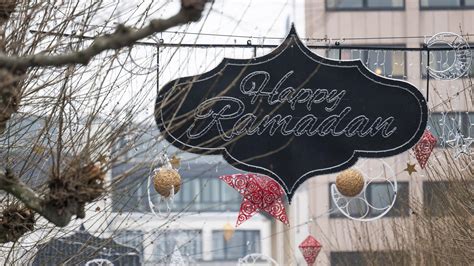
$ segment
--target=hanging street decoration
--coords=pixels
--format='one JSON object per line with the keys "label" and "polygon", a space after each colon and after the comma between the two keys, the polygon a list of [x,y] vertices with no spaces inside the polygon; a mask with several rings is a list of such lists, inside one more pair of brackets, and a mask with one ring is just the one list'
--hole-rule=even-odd
{"label": "hanging street decoration", "polygon": [[383,77],[372,72],[359,60],[333,60],[314,54],[303,44],[292,27],[287,37],[280,46],[265,56],[249,59],[225,59],[215,68],[203,74],[173,80],[159,90],[155,107],[155,118],[161,134],[173,145],[185,151],[200,154],[222,154],[227,162],[242,171],[264,174],[274,179],[284,188],[290,202],[297,187],[308,178],[318,175],[338,172],[353,166],[359,157],[377,158],[391,156],[407,151],[416,144],[424,132],[427,121],[427,103],[420,91],[408,82]]}
{"label": "hanging street decoration", "polygon": [[[342,172],[336,179],[342,178],[351,180],[351,182],[345,181],[338,185],[337,180],[335,184],[331,184],[330,189],[330,195],[333,203],[330,212],[337,212],[352,220],[368,222],[376,220],[381,218],[388,214],[393,207],[396,201],[398,188],[397,175],[392,167],[382,159],[370,160],[370,166],[361,167],[368,170],[370,175],[361,171],[361,168],[355,169],[350,169]],[[366,190],[373,184],[385,187],[382,191],[377,192],[375,197]],[[365,160],[358,166],[362,166],[369,161]],[[359,192],[360,186],[362,188]]]}
{"label": "hanging street decoration", "polygon": [[177,169],[181,168],[180,167],[181,161],[181,159],[175,155],[170,159],[169,158],[170,163],[172,167],[172,168]]}
{"label": "hanging street decoration", "polygon": [[95,265],[106,266],[114,266],[114,263],[111,261],[107,259],[104,259],[100,258],[98,259],[93,259],[88,261],[83,265],[86,266],[91,266]]}
{"label": "hanging street decoration", "polygon": [[223,235],[224,239],[226,242],[230,240],[233,236],[235,232],[235,230],[233,226],[228,222],[224,225],[223,231],[224,231]]}
{"label": "hanging street decoration", "polygon": [[176,247],[175,245],[174,249],[173,253],[172,253],[170,258],[169,259],[169,265],[187,265],[187,263],[183,256],[182,255],[177,245]]}
{"label": "hanging street decoration", "polygon": [[365,184],[364,178],[361,172],[355,169],[351,168],[344,171],[339,174],[336,178],[336,186],[339,192],[343,195],[347,197],[353,197],[361,193],[364,188]]}
{"label": "hanging street decoration", "polygon": [[322,246],[313,236],[309,235],[299,246],[299,248],[304,258],[308,265],[313,265],[322,247]]}
{"label": "hanging street decoration", "polygon": [[415,168],[416,165],[414,164],[407,163],[407,166],[404,170],[405,172],[406,170],[411,177],[412,173],[417,172],[417,170]]}
{"label": "hanging street decoration", "polygon": [[248,254],[244,257],[238,259],[237,266],[260,265],[277,266],[279,266],[279,264],[272,258],[264,254],[258,253],[250,253],[252,254]]}
{"label": "hanging street decoration", "polygon": [[236,174],[232,175],[226,175],[218,177],[230,186],[238,191],[243,197],[239,213],[236,224],[238,226],[250,218],[259,211],[263,211],[267,213],[287,225],[289,225],[288,216],[287,218],[285,206],[282,199],[284,192],[280,185],[275,181],[267,176],[255,174]]}
{"label": "hanging street decoration", "polygon": [[163,166],[155,171],[153,179],[154,187],[155,189],[162,197],[167,198],[174,196],[180,189],[181,185],[181,177],[178,171],[168,166]]}
{"label": "hanging street decoration", "polygon": [[465,138],[464,137],[461,133],[457,132],[456,132],[453,139],[450,139],[446,141],[446,143],[449,147],[453,149],[454,153],[454,158],[457,159],[462,155],[467,155],[468,157],[471,153],[471,151],[470,151],[472,143],[474,143],[474,138],[469,137]]}
{"label": "hanging street decoration", "polygon": [[[429,70],[428,73],[432,78],[443,80],[453,80],[464,76],[471,70],[472,54],[468,41],[458,34],[450,32],[441,32],[432,36],[426,43],[426,48],[441,47],[451,48],[447,50],[430,51],[431,55],[428,58],[439,58],[433,65],[431,61],[428,66]],[[446,58],[447,56],[451,60],[441,60],[441,58]]]}
{"label": "hanging street decoration", "polygon": [[152,174],[148,176],[147,187],[149,187],[153,184],[155,191],[160,195],[157,199],[157,204],[165,203],[166,211],[163,215],[158,207],[155,211],[155,204],[149,189],[146,189],[148,203],[151,213],[159,219],[167,219],[171,213],[175,194],[178,193],[181,188],[182,183],[181,176],[178,171],[180,164],[180,158],[173,156],[170,160],[166,153],[160,155],[161,167],[155,168]]}
{"label": "hanging street decoration", "polygon": [[429,158],[432,152],[436,145],[437,141],[435,137],[429,130],[425,130],[425,131],[422,137],[419,141],[413,148],[414,153],[417,160],[421,168],[424,169]]}

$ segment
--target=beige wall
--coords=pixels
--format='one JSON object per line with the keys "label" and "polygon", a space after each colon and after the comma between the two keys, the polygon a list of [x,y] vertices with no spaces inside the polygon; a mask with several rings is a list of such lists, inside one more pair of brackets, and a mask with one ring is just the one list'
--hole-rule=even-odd
{"label": "beige wall", "polygon": [[[368,37],[391,36],[416,36],[431,35],[443,31],[458,32],[461,24],[464,33],[470,33],[474,32],[474,9],[466,10],[457,10],[419,11],[419,0],[405,0],[405,11],[325,11],[325,0],[309,0],[305,2],[306,13],[306,33],[307,37],[322,37],[327,36],[335,39],[347,37]],[[418,45],[417,40],[410,39],[411,44]],[[391,42],[390,40],[382,41],[381,39],[380,43]]]}
{"label": "beige wall", "polygon": [[[474,9],[458,10],[439,10],[433,11],[419,10],[419,0],[405,0],[405,10],[401,11],[325,11],[325,0],[309,0],[305,2],[306,13],[306,35],[310,38],[320,38],[327,37],[334,41],[346,38],[367,37],[417,36],[424,36],[428,38],[434,34],[441,32],[468,33],[474,33]],[[452,81],[431,81],[430,99],[429,106],[434,107],[433,111],[442,111],[441,101],[445,100],[453,94],[453,88],[459,88],[466,79]],[[426,81],[420,79],[420,54],[416,52],[409,52],[406,60],[406,71],[408,75],[408,80],[424,92],[426,87]],[[403,44],[407,47],[419,47],[424,40],[415,38],[411,39],[354,40],[342,42],[347,45],[362,44],[369,44],[373,45],[384,44]],[[451,102],[456,110],[472,109],[472,102],[466,102],[458,97]],[[474,39],[469,42],[474,43]]]}

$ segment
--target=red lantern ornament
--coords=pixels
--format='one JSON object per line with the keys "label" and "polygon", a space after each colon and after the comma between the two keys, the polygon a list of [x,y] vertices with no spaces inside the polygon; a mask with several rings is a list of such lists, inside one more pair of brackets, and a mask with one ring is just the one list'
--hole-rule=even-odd
{"label": "red lantern ornament", "polygon": [[413,150],[415,154],[417,160],[419,164],[422,169],[425,167],[428,160],[437,142],[436,138],[429,130],[425,130],[425,131],[419,142],[413,147]]}
{"label": "red lantern ornament", "polygon": [[289,222],[287,217],[285,207],[282,198],[284,192],[280,185],[276,181],[265,175],[251,174],[236,174],[232,175],[226,175],[219,177],[223,181],[243,195],[243,200],[241,204],[240,210],[236,224],[238,226],[258,212],[262,210],[283,222],[284,224],[289,225]]}
{"label": "red lantern ornament", "polygon": [[322,246],[313,236],[309,235],[299,246],[299,248],[302,253],[304,258],[308,265],[310,265],[310,266],[314,264],[319,253],[322,247]]}

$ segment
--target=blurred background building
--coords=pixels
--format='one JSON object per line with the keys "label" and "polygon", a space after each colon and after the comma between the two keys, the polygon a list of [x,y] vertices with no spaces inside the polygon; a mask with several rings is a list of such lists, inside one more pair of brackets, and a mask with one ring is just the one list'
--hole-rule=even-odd
{"label": "blurred background building", "polygon": [[[121,180],[115,183],[112,192],[112,201],[111,212],[122,213],[109,222],[108,230],[117,242],[140,250],[142,265],[169,265],[177,254],[173,251],[177,248],[185,261],[191,265],[235,265],[239,258],[251,253],[260,253],[271,256],[271,232],[271,220],[259,214],[235,229],[235,225],[242,198],[238,192],[219,179],[221,175],[239,173],[219,156],[200,156],[181,152],[168,146],[165,150],[163,144],[150,150],[160,133],[155,129],[134,142],[144,144],[124,154],[126,163],[117,165],[111,170],[113,183],[115,178]],[[177,153],[181,160],[180,172],[182,179],[182,185],[180,190],[171,201],[163,201],[154,188],[152,179],[149,184],[148,177],[153,177],[153,171],[160,161],[163,149],[170,155]],[[122,150],[127,143],[126,139],[118,144],[117,151]],[[131,172],[124,180],[119,177],[127,172]]]}
{"label": "blurred background building", "polygon": [[[238,259],[250,253],[260,253],[272,257],[281,265],[306,265],[297,247],[310,233],[324,245],[317,261],[317,265],[365,265],[368,253],[380,263],[390,256],[397,256],[401,264],[408,264],[411,259],[409,254],[402,250],[387,249],[387,242],[391,240],[389,226],[394,223],[401,224],[415,216],[410,204],[410,198],[415,197],[422,200],[426,210],[437,210],[435,215],[444,216],[435,195],[440,189],[447,190],[449,186],[444,182],[427,181],[423,171],[417,166],[417,172],[411,176],[404,170],[408,163],[416,163],[416,159],[408,152],[400,155],[382,160],[362,160],[356,165],[367,177],[389,170],[396,174],[398,185],[397,199],[391,211],[379,220],[367,223],[349,220],[336,207],[331,198],[330,187],[335,181],[336,175],[326,175],[308,180],[295,195],[293,204],[287,208],[290,217],[291,229],[263,215],[257,215],[239,227],[229,242],[224,239],[224,226],[228,223],[233,226],[239,210],[241,198],[238,193],[216,178],[221,175],[238,172],[217,157],[204,157],[197,159],[191,155],[182,154],[184,162],[180,170],[184,181],[182,189],[176,196],[169,218],[176,214],[179,218],[168,227],[163,225],[167,207],[162,204],[157,218],[150,212],[147,193],[151,193],[151,198],[156,200],[156,194],[141,177],[150,175],[152,166],[138,172],[118,187],[134,185],[137,189],[125,198],[120,189],[114,190],[113,209],[131,217],[125,225],[117,221],[112,223],[119,233],[114,234],[117,242],[128,244],[142,251],[142,259],[145,264],[165,263],[175,246],[180,246],[181,253],[195,263],[201,265],[235,265]],[[474,31],[474,0],[422,0],[418,1],[390,0],[314,0],[304,2],[305,33],[299,35],[308,38],[307,45],[334,45],[337,41],[343,46],[420,48],[433,35],[440,32],[469,33]],[[430,79],[430,91],[429,106],[432,111],[429,118],[429,127],[438,140],[438,149],[450,148],[446,141],[454,139],[453,134],[459,130],[464,137],[474,137],[474,115],[469,95],[464,94],[459,97],[450,97],[465,85],[474,74],[472,66],[468,75],[461,79],[445,81]],[[342,60],[359,59],[375,73],[386,77],[405,80],[415,85],[426,95],[426,76],[427,53],[419,51],[352,49],[313,49],[319,55]],[[380,207],[389,205],[394,194],[389,183],[374,182],[366,190],[367,199],[373,206]],[[247,48],[222,49],[227,57],[242,58],[264,55],[273,49],[252,46]],[[439,69],[455,60],[454,51],[433,51],[430,55],[430,68]],[[348,209],[355,217],[367,212],[366,218],[375,218],[383,212],[355,204]],[[130,163],[113,169],[112,176],[120,175],[125,169],[133,167]],[[451,98],[449,112],[444,103]],[[212,57],[213,63],[217,64],[220,60]],[[381,239],[380,232],[387,232]]]}

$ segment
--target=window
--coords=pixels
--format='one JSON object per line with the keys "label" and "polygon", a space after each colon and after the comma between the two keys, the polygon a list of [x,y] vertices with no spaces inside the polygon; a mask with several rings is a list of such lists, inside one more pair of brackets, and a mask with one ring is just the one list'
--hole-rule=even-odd
{"label": "window", "polygon": [[[390,204],[393,197],[393,191],[388,183],[384,182],[385,183],[371,183],[366,190],[367,200],[374,208],[382,208]],[[408,182],[397,182],[398,188],[397,197],[393,207],[384,217],[390,217],[409,216],[409,186]],[[349,205],[349,212],[356,217],[360,217],[367,212],[366,205],[359,201],[353,201],[354,204]],[[341,218],[345,217],[337,208],[330,194],[329,193],[330,208],[335,211],[330,214],[330,218]],[[380,215],[384,210],[379,210],[371,209],[366,217],[374,217]]]}
{"label": "window", "polygon": [[144,260],[143,255],[144,257],[144,245],[143,247],[144,236],[143,232],[139,230],[119,230],[113,235],[113,239],[118,243],[127,246],[135,248],[139,253],[141,262],[145,261]]}
{"label": "window", "polygon": [[457,134],[458,135],[460,134],[465,138],[474,138],[474,112],[450,112],[446,113],[434,112],[429,115],[428,121],[428,126],[431,132],[437,139],[437,147],[449,147],[449,142],[455,140]]}
{"label": "window", "polygon": [[172,230],[156,233],[153,242],[153,252],[152,259],[154,263],[169,263],[170,256],[171,256],[177,247],[184,258],[185,256],[189,262],[189,260],[196,261],[202,259],[202,235],[201,230]]}
{"label": "window", "polygon": [[[179,211],[183,210],[200,212],[223,211],[238,211],[241,203],[241,196],[238,192],[222,181],[218,177],[225,174],[234,174],[235,170],[230,166],[202,164],[195,164],[185,165],[179,171],[181,175],[183,184],[180,191],[174,197],[173,203],[168,206],[174,211]],[[112,207],[115,212],[149,212],[148,192],[155,206],[155,208],[159,208],[163,211],[167,211],[168,205],[159,202],[160,198],[152,185],[148,188],[148,177],[152,172],[153,167],[149,166],[135,170],[128,176],[118,182],[113,183],[114,188],[112,191]],[[133,168],[135,166],[132,162],[127,164],[120,165],[112,167],[112,172],[113,178],[117,177]]]}
{"label": "window", "polygon": [[[452,49],[448,50],[434,50],[430,51],[430,63],[429,61],[430,70],[437,71],[442,71],[448,69],[455,62],[456,58],[456,51]],[[426,68],[427,62],[427,51],[421,51],[421,70],[422,78],[425,79],[427,78],[427,72]],[[465,77],[469,76],[474,78],[474,67],[471,63],[470,70],[463,76]],[[447,45],[437,45],[432,46],[438,48],[449,47]],[[474,44],[470,44],[471,50],[473,52],[473,46]]]}
{"label": "window", "polygon": [[112,174],[113,178],[117,178],[127,171],[131,171],[129,175],[117,182],[113,182],[112,199],[112,210],[115,212],[144,212],[149,211],[147,196],[147,178],[150,172],[150,168],[143,168],[133,171],[134,164],[126,164],[114,165],[112,168]]}
{"label": "window", "polygon": [[474,0],[420,0],[420,8],[423,9],[456,9],[473,8],[474,6]]}
{"label": "window", "polygon": [[474,182],[436,181],[423,182],[423,192],[424,214],[426,215],[438,217],[445,216],[456,213],[458,215],[466,214],[466,210],[465,203],[468,207],[467,209],[470,215],[474,215],[474,204],[469,196],[465,197],[462,195],[470,195],[474,189]]}
{"label": "window", "polygon": [[[393,199],[394,193],[387,183],[371,183],[368,188],[369,195],[368,195],[371,205],[376,208],[382,208],[390,204],[392,199]],[[386,217],[405,216],[409,216],[409,195],[408,182],[398,182],[397,185],[398,186],[397,197],[393,207],[386,215]],[[384,210],[372,210],[370,215],[375,216],[380,215]]]}
{"label": "window", "polygon": [[[359,50],[353,49],[349,50],[345,49],[341,51],[341,60],[359,59],[372,71],[379,75],[382,75],[391,78],[406,78],[406,67],[405,63],[406,59],[406,55],[404,51],[390,50]],[[334,59],[339,59],[339,49],[329,49],[328,52],[328,57]],[[389,48],[397,47],[398,46],[393,46]]]}
{"label": "window", "polygon": [[248,254],[253,253],[261,253],[260,240],[260,231],[256,230],[236,230],[234,234],[230,240],[226,241],[224,238],[224,231],[212,231],[213,243],[212,253],[213,255],[213,260],[236,260],[243,257]]}
{"label": "window", "polygon": [[362,252],[353,251],[337,252],[331,252],[330,257],[331,266],[347,266],[349,265],[354,266],[377,265],[410,265],[410,260],[409,253],[402,251],[393,250],[391,251],[384,251]]}
{"label": "window", "polygon": [[326,0],[326,9],[335,11],[342,10],[393,10],[404,10],[404,0]]}
{"label": "window", "polygon": [[208,212],[211,211],[238,211],[241,203],[241,195],[235,190],[218,178],[220,176],[224,174],[232,174],[236,172],[230,167],[227,168],[219,167],[216,173],[216,166],[204,164],[202,165],[192,165],[189,170],[183,170],[181,171],[183,183],[187,185],[181,186],[182,190],[178,193],[175,196],[173,209],[177,211],[185,209],[192,211]]}

